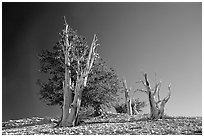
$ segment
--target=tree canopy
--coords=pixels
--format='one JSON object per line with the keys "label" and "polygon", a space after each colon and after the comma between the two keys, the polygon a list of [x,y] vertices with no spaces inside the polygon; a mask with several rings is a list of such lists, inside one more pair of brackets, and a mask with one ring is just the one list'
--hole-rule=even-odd
{"label": "tree canopy", "polygon": [[[112,102],[116,101],[118,96],[117,92],[121,89],[120,84],[120,80],[113,68],[109,68],[102,59],[99,57],[95,59],[90,75],[89,75],[87,85],[83,90],[82,95],[82,107],[86,107],[91,106],[97,108],[103,105],[110,106]],[[40,87],[40,99],[44,101],[48,105],[58,105],[62,107],[63,103],[63,86],[64,74],[65,68],[64,70],[65,65],[63,61],[65,57],[62,47],[59,45],[64,41],[60,40],[56,45],[54,45],[53,49],[49,51],[44,49],[39,55],[40,65],[40,72],[48,74],[48,79],[44,81],[40,78],[37,83]],[[78,35],[75,31],[70,28],[70,41],[74,43],[73,45],[75,45],[70,52],[71,60],[71,65],[70,65],[72,84],[73,88],[76,83],[77,71],[77,63],[74,58],[80,57],[84,54],[87,54],[83,56],[88,56],[86,51],[89,50],[86,41],[84,37]],[[84,68],[84,62],[82,59],[80,68]],[[74,95],[74,89],[72,89],[73,93]]]}

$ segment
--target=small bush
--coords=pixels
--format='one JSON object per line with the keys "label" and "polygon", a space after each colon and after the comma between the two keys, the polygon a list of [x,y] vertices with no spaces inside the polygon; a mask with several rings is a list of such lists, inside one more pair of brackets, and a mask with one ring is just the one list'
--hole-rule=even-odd
{"label": "small bush", "polygon": [[123,103],[119,105],[118,103],[115,107],[116,112],[119,113],[127,113],[127,111],[126,104],[124,103]]}
{"label": "small bush", "polygon": [[[146,102],[142,101],[139,101],[138,97],[137,99],[133,99],[131,103],[132,111],[133,115],[137,114],[137,112],[142,112],[142,107],[143,109],[146,105],[147,106]],[[117,113],[127,113],[127,108],[125,103],[121,103],[123,104],[117,104],[114,106]]]}

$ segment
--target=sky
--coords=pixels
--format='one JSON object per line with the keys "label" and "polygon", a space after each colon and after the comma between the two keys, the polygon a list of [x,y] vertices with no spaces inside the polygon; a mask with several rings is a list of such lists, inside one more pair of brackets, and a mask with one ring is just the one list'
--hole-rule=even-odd
{"label": "sky", "polygon": [[[202,31],[202,3],[137,3],[70,3],[66,3],[3,3],[2,6],[2,120],[17,119],[36,116],[42,117],[46,116],[50,117],[62,115],[58,106],[48,106],[39,100],[39,88],[36,84],[36,80],[44,77],[39,72],[39,61],[37,57],[41,50],[46,49],[51,49],[60,37],[59,34],[63,26],[63,16],[66,16],[68,24],[74,29],[78,31],[78,34],[86,37],[89,44],[90,44],[94,34],[97,34],[100,45],[98,51],[100,55],[109,67],[113,67],[116,70],[119,77],[127,80],[127,85],[133,89],[142,88],[135,82],[143,79],[143,73],[147,72],[149,76],[151,86],[153,87],[155,83],[155,73],[157,81],[162,80],[161,97],[165,97],[168,93],[168,84],[172,83],[172,92],[170,100],[166,105],[165,111],[168,115],[177,116],[202,116]],[[143,93],[131,93],[131,96],[135,98],[139,97],[141,100],[148,101],[147,95]],[[143,111],[149,113],[149,105]]]}

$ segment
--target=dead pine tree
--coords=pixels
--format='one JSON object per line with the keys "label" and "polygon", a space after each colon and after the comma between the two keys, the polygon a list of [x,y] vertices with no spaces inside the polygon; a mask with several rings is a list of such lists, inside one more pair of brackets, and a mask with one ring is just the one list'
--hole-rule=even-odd
{"label": "dead pine tree", "polygon": [[127,88],[127,85],[126,80],[123,80],[123,87],[125,88],[124,92],[125,90],[125,101],[127,110],[127,114],[132,115],[132,112],[131,101],[129,93],[130,89]]}
{"label": "dead pine tree", "polygon": [[144,80],[141,80],[135,83],[142,83],[143,85],[146,89],[147,90],[142,89],[138,89],[135,91],[138,91],[146,93],[148,96],[150,107],[150,119],[155,119],[155,120],[164,118],[164,109],[166,104],[170,98],[171,94],[171,84],[169,84],[168,89],[168,94],[165,98],[161,100],[160,97],[160,92],[159,94],[161,87],[161,81],[157,83],[156,83],[154,88],[151,88],[150,84],[148,80],[148,76],[147,73],[144,73]]}
{"label": "dead pine tree", "polygon": [[[63,97],[64,101],[63,104],[63,108],[62,119],[59,124],[59,126],[68,127],[70,127],[78,125],[78,113],[80,108],[82,97],[82,91],[84,87],[86,87],[88,75],[90,73],[93,63],[95,59],[98,55],[95,51],[95,49],[99,44],[96,43],[98,39],[96,35],[95,34],[91,45],[91,46],[88,51],[88,47],[89,46],[85,45],[86,47],[84,51],[80,51],[80,49],[79,48],[77,52],[76,44],[70,39],[74,39],[73,36],[70,36],[71,29],[69,25],[67,23],[65,17],[64,18],[64,23],[65,21],[63,32],[61,35],[62,39],[61,45],[63,50],[64,56],[65,71],[63,85],[63,92],[64,90]],[[74,59],[77,64],[77,69],[76,67],[75,71],[77,75],[76,81],[74,84],[71,80],[71,77],[72,73],[70,69],[71,65],[71,61],[72,63]]]}

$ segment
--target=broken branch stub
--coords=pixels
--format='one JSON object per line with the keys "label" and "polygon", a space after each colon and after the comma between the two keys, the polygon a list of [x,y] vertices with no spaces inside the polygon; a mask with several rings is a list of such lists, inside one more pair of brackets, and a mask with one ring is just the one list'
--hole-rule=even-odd
{"label": "broken branch stub", "polygon": [[[161,101],[160,97],[161,81],[157,83],[155,83],[155,87],[152,89],[150,86],[150,82],[148,81],[148,77],[147,73],[144,73],[144,82],[142,79],[141,82],[146,89],[147,90],[139,89],[135,90],[138,91],[143,92],[148,94],[149,101],[150,105],[150,115],[151,119],[159,119],[164,117],[164,109],[165,105],[168,101],[170,98],[171,92],[170,88],[171,90],[171,84],[169,84],[168,88],[169,92],[167,96],[163,99]],[[156,99],[157,96],[157,101]]]}

